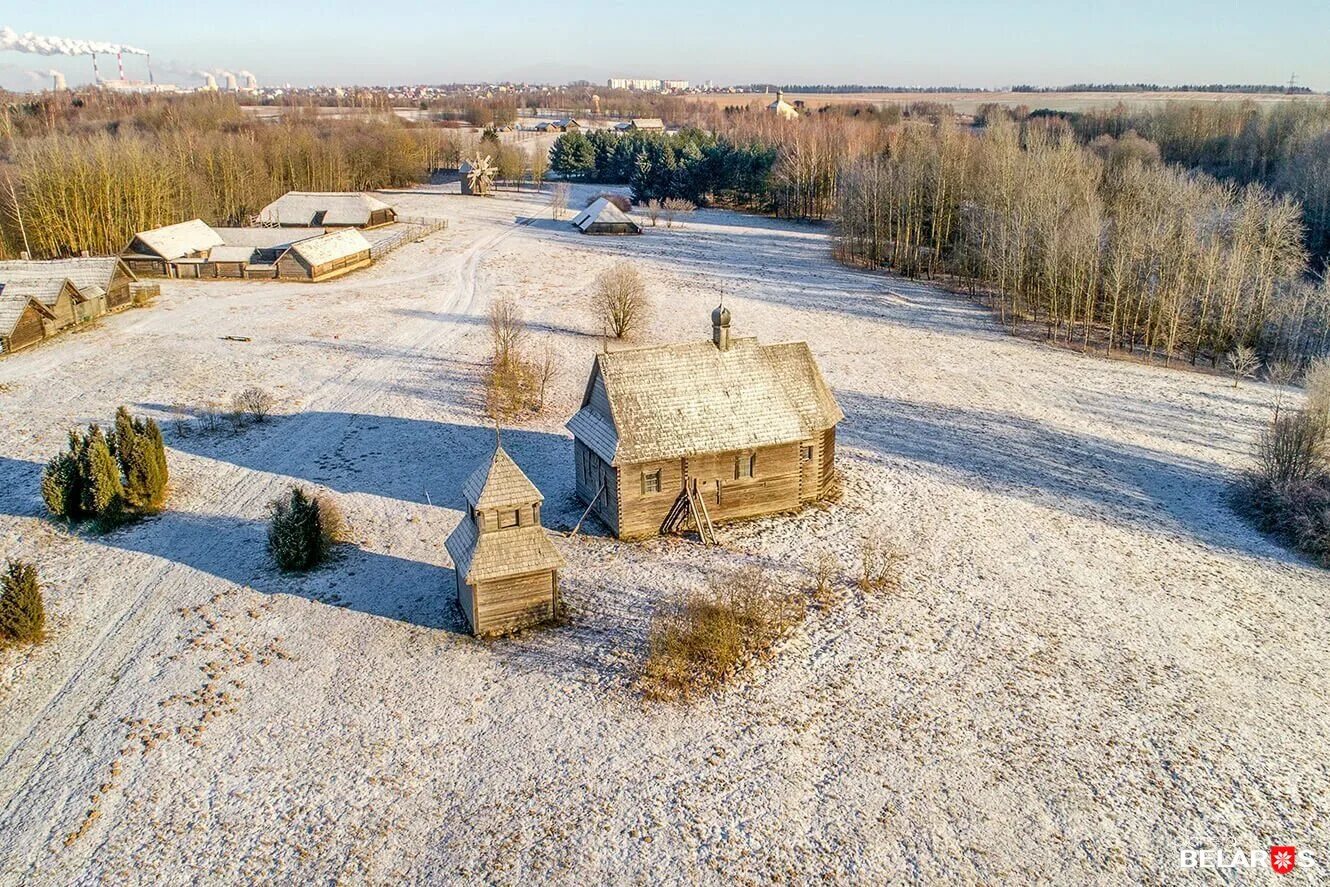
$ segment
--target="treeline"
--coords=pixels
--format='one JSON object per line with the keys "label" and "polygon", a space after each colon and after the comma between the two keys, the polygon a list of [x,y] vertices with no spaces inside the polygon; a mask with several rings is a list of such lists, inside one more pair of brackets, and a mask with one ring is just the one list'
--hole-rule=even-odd
{"label": "treeline", "polygon": [[1312,89],[1305,87],[1264,84],[1200,84],[1162,85],[1151,83],[1080,83],[1061,86],[1048,86],[1018,85],[1011,88],[1010,92],[1029,93],[1106,92],[1181,92],[1259,94],[1312,94]]}
{"label": "treeline", "polygon": [[1263,108],[1249,101],[1230,103],[1174,103],[1155,109],[1130,109],[1122,105],[1107,110],[1067,116],[1080,138],[1090,140],[1103,135],[1120,136],[1133,131],[1158,145],[1162,159],[1241,184],[1260,183],[1294,198],[1302,205],[1310,250],[1319,260],[1330,255],[1330,102],[1286,102]]}
{"label": "treeline", "polygon": [[119,253],[134,232],[197,217],[216,225],[244,225],[268,202],[289,190],[348,191],[400,186],[423,180],[436,167],[454,165],[463,147],[457,136],[432,128],[412,128],[389,116],[352,120],[330,120],[294,113],[278,123],[253,122],[228,97],[199,97],[145,105],[105,123],[71,109],[16,109],[7,114],[0,151],[0,248],[11,257],[24,249],[36,257]]}
{"label": "treeline", "polygon": [[565,133],[555,142],[550,155],[550,169],[563,176],[596,182],[630,184],[635,202],[679,197],[699,205],[715,205],[814,220],[826,219],[835,207],[836,180],[842,165],[856,151],[873,151],[886,144],[890,132],[874,119],[832,115],[797,121],[782,121],[771,116],[738,115],[727,121],[721,136],[690,128],[671,134],[602,131]]}
{"label": "treeline", "polygon": [[1255,346],[1268,358],[1304,362],[1330,348],[1330,289],[1307,281],[1301,214],[1297,203],[1256,183],[1240,187],[1152,161],[1148,148],[1130,141],[1124,149],[1087,150],[1063,128],[999,123],[976,136],[947,127],[905,129],[887,151],[853,160],[844,168],[838,186],[839,252],[844,261],[916,275],[950,274],[991,299],[1006,324],[1041,323],[1049,337],[1063,342],[1213,363],[1236,346]]}

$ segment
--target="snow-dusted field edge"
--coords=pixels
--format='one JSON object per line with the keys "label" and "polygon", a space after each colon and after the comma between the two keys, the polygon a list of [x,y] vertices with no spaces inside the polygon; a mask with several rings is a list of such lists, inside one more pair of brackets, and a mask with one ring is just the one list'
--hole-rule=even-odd
{"label": "snow-dusted field edge", "polygon": [[[332,284],[166,282],[158,307],[118,316],[0,363],[0,536],[3,555],[36,559],[48,586],[54,638],[31,654],[0,654],[0,883],[243,883],[878,881],[1176,881],[1179,847],[1298,844],[1330,858],[1330,652],[1328,575],[1251,532],[1224,505],[1225,489],[1274,399],[1267,387],[1077,355],[1004,337],[982,310],[922,284],[847,270],[830,260],[826,231],[721,212],[700,212],[682,229],[629,238],[582,238],[525,194],[482,200],[424,190],[394,196],[404,214],[448,216],[450,228]],[[585,309],[590,279],[623,255],[639,261],[659,303],[651,339],[705,338],[708,313],[723,290],[738,335],[808,339],[848,415],[840,434],[847,495],[839,506],[728,528],[722,552],[671,540],[628,546],[599,536],[559,539],[570,625],[484,645],[460,633],[442,541],[460,516],[460,481],[494,442],[478,409],[475,378],[487,349],[486,304],[509,295],[565,360],[547,418],[504,435],[504,444],[545,493],[547,524],[567,528],[577,519],[566,419],[577,403],[600,331]],[[858,539],[879,528],[910,549],[903,591],[815,613],[767,668],[717,699],[686,709],[644,705],[630,687],[653,605],[723,563],[754,562],[799,582],[812,546],[835,549],[850,569]],[[110,418],[120,402],[164,419],[255,383],[277,392],[283,416],[236,437],[168,436],[175,492],[168,515],[104,537],[71,536],[42,519],[35,479],[70,425]],[[357,542],[334,566],[302,579],[277,575],[262,554],[264,504],[294,479],[339,495]]]}

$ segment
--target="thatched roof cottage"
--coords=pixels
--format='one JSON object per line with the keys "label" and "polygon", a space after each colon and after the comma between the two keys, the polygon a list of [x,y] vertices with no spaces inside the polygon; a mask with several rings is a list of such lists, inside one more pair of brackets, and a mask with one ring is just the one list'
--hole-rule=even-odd
{"label": "thatched roof cottage", "polygon": [[385,202],[368,194],[339,192],[305,192],[291,191],[264,207],[258,216],[260,224],[301,227],[341,227],[372,228],[393,223],[396,218],[396,210]]}
{"label": "thatched roof cottage", "polygon": [[606,234],[642,234],[641,226],[606,198],[602,196],[593,202],[584,210],[573,218],[571,224],[585,234],[599,235]]}

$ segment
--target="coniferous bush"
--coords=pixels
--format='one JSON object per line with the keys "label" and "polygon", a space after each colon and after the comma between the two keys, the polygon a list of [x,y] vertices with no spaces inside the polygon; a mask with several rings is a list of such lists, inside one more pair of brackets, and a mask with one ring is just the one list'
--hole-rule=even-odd
{"label": "coniferous bush", "polygon": [[270,520],[268,532],[268,548],[279,568],[289,571],[304,571],[314,568],[326,560],[334,545],[346,537],[345,519],[332,501],[325,497],[307,493],[303,488],[295,486],[283,497],[270,503]]}
{"label": "coniferous bush", "polygon": [[92,424],[86,432],[70,431],[68,450],[50,459],[41,479],[42,498],[53,516],[74,520],[95,519],[109,525],[140,515],[158,512],[165,502],[169,476],[161,432],[155,421],[135,419],[122,406],[118,411],[113,428],[108,432]]}
{"label": "coniferous bush", "polygon": [[32,564],[21,561],[8,561],[5,572],[0,575],[0,643],[34,643],[43,640],[45,629],[45,611],[36,569]]}

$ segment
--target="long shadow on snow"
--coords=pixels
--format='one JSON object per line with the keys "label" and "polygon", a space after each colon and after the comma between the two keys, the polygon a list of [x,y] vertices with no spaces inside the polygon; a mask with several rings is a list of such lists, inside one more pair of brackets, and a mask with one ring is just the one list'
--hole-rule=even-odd
{"label": "long shadow on snow", "polygon": [[1219,465],[1051,428],[1030,419],[997,412],[923,404],[852,392],[838,392],[837,397],[848,417],[840,432],[841,442],[887,458],[897,457],[937,467],[974,489],[995,490],[1073,514],[1131,526],[1162,535],[1184,534],[1213,547],[1299,564],[1304,562],[1251,529],[1225,505],[1231,476]]}
{"label": "long shadow on snow", "polygon": [[552,241],[569,239],[570,244],[620,257],[645,259],[708,277],[715,283],[718,295],[738,296],[792,308],[830,313],[840,316],[899,325],[933,332],[997,339],[1009,338],[986,309],[928,283],[841,265],[832,258],[828,240],[815,229],[790,229],[773,225],[737,235],[688,226],[678,230],[650,229],[642,236],[598,236],[581,234],[574,229],[532,228],[528,236]]}
{"label": "long shadow on snow", "polygon": [[[162,558],[265,593],[284,593],[426,627],[465,631],[453,594],[453,582],[450,568],[369,551],[350,544],[338,546],[335,563],[305,575],[284,575],[272,565],[266,551],[266,524],[253,519],[170,511],[101,535],[87,530],[79,535],[88,542]],[[37,491],[42,465],[0,456],[0,479],[7,493],[0,500],[0,513],[26,517],[43,517],[45,513]]]}
{"label": "long shadow on snow", "polygon": [[[496,431],[491,427],[357,413],[331,412],[306,412],[276,417],[235,436],[169,435],[171,448],[255,470],[304,480],[344,493],[362,493],[464,511],[465,505],[460,488],[470,473],[493,453]],[[545,513],[553,520],[573,492],[572,438],[544,432],[505,429],[501,433],[502,444],[546,497]],[[169,411],[161,404],[138,404],[143,408]]]}

